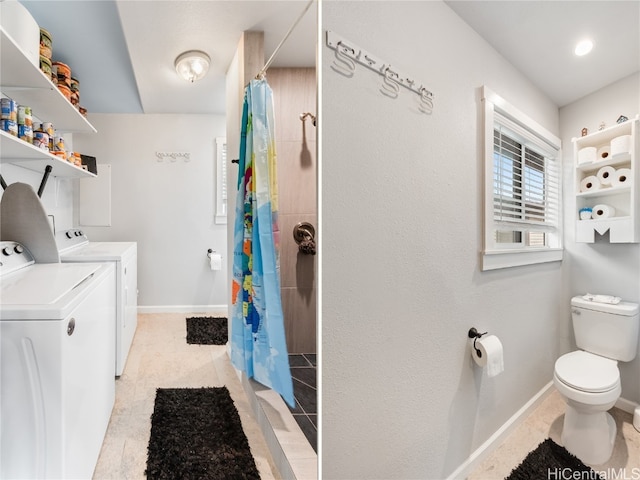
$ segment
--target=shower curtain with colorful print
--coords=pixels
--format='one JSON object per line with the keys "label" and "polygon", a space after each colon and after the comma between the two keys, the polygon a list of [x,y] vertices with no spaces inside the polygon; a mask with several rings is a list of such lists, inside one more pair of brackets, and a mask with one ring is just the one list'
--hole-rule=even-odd
{"label": "shower curtain with colorful print", "polygon": [[231,323],[231,359],[235,367],[245,372],[248,376],[278,392],[290,406],[295,407],[285,334],[280,292],[278,206],[273,102],[272,91],[265,79],[251,80],[245,90],[242,120],[234,242]]}

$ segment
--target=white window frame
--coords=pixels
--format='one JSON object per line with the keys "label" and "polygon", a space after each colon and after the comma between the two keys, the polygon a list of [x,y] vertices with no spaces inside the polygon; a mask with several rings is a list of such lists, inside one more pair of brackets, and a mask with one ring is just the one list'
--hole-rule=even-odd
{"label": "white window frame", "polygon": [[[561,261],[563,256],[562,205],[562,190],[561,143],[560,139],[485,86],[482,90],[482,100],[484,112],[483,138],[484,181],[484,233],[481,269],[484,271],[519,266],[557,261]],[[494,129],[498,125],[518,133],[519,139],[556,163],[558,180],[556,224],[547,228],[545,238],[552,239],[544,246],[527,246],[524,242],[508,244],[495,242],[495,230],[509,228],[508,224],[494,220]],[[516,222],[509,226],[519,229],[527,227]]]}
{"label": "white window frame", "polygon": [[215,160],[216,183],[215,194],[215,209],[214,224],[227,224],[227,172],[226,137],[217,137],[215,140],[216,147]]}

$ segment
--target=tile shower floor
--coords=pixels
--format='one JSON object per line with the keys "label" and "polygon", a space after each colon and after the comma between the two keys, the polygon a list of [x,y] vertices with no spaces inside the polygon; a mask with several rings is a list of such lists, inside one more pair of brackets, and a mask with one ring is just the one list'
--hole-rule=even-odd
{"label": "tile shower floor", "polygon": [[293,416],[313,448],[317,453],[317,369],[316,354],[289,354],[289,360],[294,390],[294,395],[296,402],[296,408],[289,408]]}
{"label": "tile shower floor", "polygon": [[276,479],[280,478],[263,436],[238,377],[227,356],[226,346],[204,345],[187,345],[186,340],[186,314],[138,314],[138,327],[127,362],[122,376],[116,380],[116,395],[115,404],[93,479],[145,479],[147,452],[156,388],[190,388],[227,386],[234,401],[258,469],[262,479]]}

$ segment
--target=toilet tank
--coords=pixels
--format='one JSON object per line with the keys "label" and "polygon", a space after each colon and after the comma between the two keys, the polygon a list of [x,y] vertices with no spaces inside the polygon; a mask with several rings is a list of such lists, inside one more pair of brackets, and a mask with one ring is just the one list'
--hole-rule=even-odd
{"label": "toilet tank", "polygon": [[638,304],[629,302],[621,302],[615,305],[599,303],[586,300],[580,296],[575,296],[571,300],[574,332],[577,346],[583,350],[615,360],[627,362],[634,359],[638,350],[638,340],[640,325],[640,309]]}

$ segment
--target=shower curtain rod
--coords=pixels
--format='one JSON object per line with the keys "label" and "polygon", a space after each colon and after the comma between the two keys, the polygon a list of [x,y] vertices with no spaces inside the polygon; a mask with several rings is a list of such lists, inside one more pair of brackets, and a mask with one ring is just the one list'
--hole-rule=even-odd
{"label": "shower curtain rod", "polygon": [[306,6],[302,12],[281,41],[263,67],[255,77],[257,79],[262,79],[265,73],[281,48],[300,21],[304,16],[312,4],[316,0],[309,0]]}

